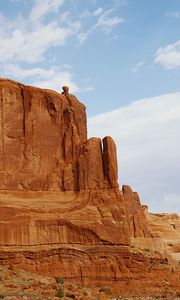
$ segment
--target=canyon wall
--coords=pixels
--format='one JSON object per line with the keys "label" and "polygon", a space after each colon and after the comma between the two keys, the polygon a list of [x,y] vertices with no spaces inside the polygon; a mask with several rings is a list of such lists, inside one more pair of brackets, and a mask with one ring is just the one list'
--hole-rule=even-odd
{"label": "canyon wall", "polygon": [[61,191],[91,189],[109,187],[118,187],[117,178],[117,165],[115,144],[111,138],[107,137],[103,140],[96,138],[87,139],[86,114],[84,105],[79,102],[75,96],[59,94],[53,91],[26,86],[9,80],[0,79],[0,153],[1,158],[0,171],[0,189],[27,190],[40,190],[44,191],[53,190],[57,190]]}
{"label": "canyon wall", "polygon": [[124,185],[121,190],[118,183],[118,168],[115,143],[111,137],[106,137],[102,140],[96,137],[87,139],[86,114],[85,107],[74,95],[64,95],[53,91],[27,86],[8,79],[0,79],[0,222],[0,263],[5,265],[9,263],[51,275],[61,275],[79,281],[85,281],[86,276],[89,282],[97,283],[101,280],[118,280],[122,274],[134,272],[139,259],[140,270],[147,267],[150,263],[148,257],[148,264],[143,259],[143,255],[138,256],[130,250],[135,241],[144,241],[143,247],[146,247],[147,241],[153,244],[153,231],[149,224],[146,213],[141,205],[138,194],[132,191],[131,187]]}

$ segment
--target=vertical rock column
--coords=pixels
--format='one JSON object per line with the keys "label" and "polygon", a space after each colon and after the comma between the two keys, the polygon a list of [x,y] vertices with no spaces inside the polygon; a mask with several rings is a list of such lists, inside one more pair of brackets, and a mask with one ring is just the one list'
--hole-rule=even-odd
{"label": "vertical rock column", "polygon": [[103,140],[103,163],[104,177],[105,181],[104,184],[105,186],[114,188],[119,187],[117,180],[118,180],[118,167],[117,158],[116,147],[115,143],[111,137],[105,137]]}
{"label": "vertical rock column", "polygon": [[84,144],[83,144],[80,150],[80,153],[78,161],[79,173],[79,188],[80,190],[87,189],[96,189],[98,188],[102,189],[103,187],[104,176],[103,171],[102,152],[102,148],[101,139],[99,138],[91,138]]}
{"label": "vertical rock column", "polygon": [[86,141],[81,147],[79,156],[78,160],[79,176],[79,190],[88,189],[97,189],[110,188],[114,188],[118,187],[117,176],[118,178],[118,170],[116,152],[116,147],[114,142],[111,137],[105,137],[103,140],[103,148],[102,146],[102,142],[100,138],[93,137]]}

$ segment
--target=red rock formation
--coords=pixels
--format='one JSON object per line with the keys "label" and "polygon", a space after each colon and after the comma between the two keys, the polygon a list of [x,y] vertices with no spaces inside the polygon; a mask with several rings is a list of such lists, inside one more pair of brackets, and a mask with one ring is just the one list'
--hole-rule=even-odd
{"label": "red rock formation", "polygon": [[[52,275],[61,275],[78,281],[95,283],[118,280],[126,273],[130,274],[140,258],[142,269],[147,267],[142,257],[136,259],[136,255],[130,253],[130,245],[133,239],[147,239],[152,240],[152,234],[137,193],[133,192],[129,186],[123,186],[122,193],[119,189],[117,178],[118,170],[115,144],[111,137],[106,137],[102,140],[94,137],[87,140],[86,116],[85,107],[72,95],[61,95],[56,92],[27,86],[10,80],[0,79],[0,154],[1,158],[0,173],[0,246],[2,263],[8,262]],[[131,269],[131,260],[135,261]]]}
{"label": "red rock formation", "polygon": [[143,210],[140,202],[139,195],[135,192],[133,192],[130,186],[128,186],[124,185],[122,188],[125,204],[129,229],[131,233],[131,237],[139,238],[144,237],[152,237],[152,235]]}
{"label": "red rock formation", "polygon": [[30,87],[12,81],[0,79],[0,86],[1,112],[0,118],[0,142],[1,163],[0,172],[0,189],[48,190],[75,190],[90,189],[108,187],[118,187],[117,180],[117,171],[116,148],[114,142],[110,137],[106,137],[103,141],[103,154],[102,151],[102,143],[100,139],[94,138],[87,140],[86,115],[84,105],[79,102],[74,95],[70,95],[66,96],[53,91]]}
{"label": "red rock formation", "polygon": [[55,92],[26,86],[10,81],[0,79],[0,93],[1,107],[0,122],[1,126],[0,131],[0,150],[1,156],[0,179],[0,189],[7,189],[46,190],[71,190],[75,189],[77,178],[75,167],[77,157],[80,145],[86,140],[86,120],[85,107],[73,96],[66,97]]}
{"label": "red rock formation", "polygon": [[118,182],[117,184],[118,176],[118,168],[117,161],[116,146],[112,138],[110,137],[105,137],[103,140],[103,160],[104,176],[108,187],[118,187]]}
{"label": "red rock formation", "polygon": [[162,252],[163,252],[174,260],[178,262],[180,262],[180,215],[176,214],[153,214],[146,211],[146,217],[154,239],[158,240],[162,243],[164,247],[163,246]]}

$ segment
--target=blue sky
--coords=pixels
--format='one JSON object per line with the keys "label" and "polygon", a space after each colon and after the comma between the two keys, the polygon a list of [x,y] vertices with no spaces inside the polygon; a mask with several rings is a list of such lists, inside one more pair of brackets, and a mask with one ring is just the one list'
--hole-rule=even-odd
{"label": "blue sky", "polygon": [[[163,117],[173,98],[178,112],[180,100],[180,0],[41,0],[7,0],[0,3],[0,53],[1,77],[8,77],[29,84],[60,91],[60,87],[65,84],[69,85],[73,93],[86,105],[89,122],[89,135],[100,135],[107,122],[106,116],[110,117],[115,109],[120,114],[115,123],[111,122],[108,127],[113,129],[107,132],[115,138],[119,150],[122,146],[121,136],[126,132],[124,151],[132,147],[132,134],[134,129],[130,128],[128,122],[131,122],[131,110],[137,111],[137,107],[142,108],[140,101],[137,106],[133,102],[144,98],[146,105],[143,117],[148,118],[149,123],[143,123],[146,129],[153,127],[154,121],[148,114],[150,111],[154,115],[153,103],[154,96],[158,104],[158,115],[162,114],[158,141],[154,144],[153,132],[149,137],[154,146],[153,151],[158,154],[159,159],[156,163],[152,176],[160,183],[152,193],[153,186],[141,188],[147,185],[145,178],[148,170],[143,168],[142,175],[138,181],[132,178],[139,178],[138,170],[122,152],[123,161],[120,156],[120,162],[127,173],[125,177],[120,173],[121,180],[129,180],[134,189],[138,189],[144,200],[148,199],[153,210],[164,209],[155,205],[156,194],[159,187],[159,199],[165,199],[163,206],[169,210],[167,197],[174,197],[175,201],[175,209],[180,212],[180,189],[177,182],[173,191],[166,187],[177,175],[177,166],[180,167],[180,157],[175,149],[180,149],[178,134],[180,129],[180,123],[174,111],[170,112],[171,118]],[[170,146],[166,148],[166,155],[159,156],[162,150],[158,145],[166,145],[160,139],[165,139],[164,134],[169,119],[168,126],[172,126],[173,136]],[[145,156],[140,159],[142,145],[139,145],[139,152],[133,159],[139,166],[146,165],[147,159],[152,167],[152,162],[147,148]],[[134,143],[143,142],[144,133],[135,130]],[[123,108],[127,108],[127,120],[121,121]],[[163,178],[167,159],[169,178]],[[102,113],[110,113],[110,115],[104,115],[104,123],[99,122],[102,118]],[[165,137],[168,145],[168,139],[172,139],[171,133]],[[132,123],[138,128],[138,123]],[[176,152],[176,158],[172,158]],[[124,132],[120,129],[125,128]],[[156,178],[157,173],[160,177]]]}
{"label": "blue sky", "polygon": [[[169,44],[173,45],[179,39],[180,25],[180,0],[157,0],[152,1],[146,0],[75,0],[31,0],[27,1],[19,0],[9,0],[0,2],[1,14],[1,45],[6,44],[1,52],[1,76],[7,76],[30,84],[47,85],[46,80],[51,88],[58,89],[65,82],[72,85],[72,89],[87,106],[88,116],[92,116],[127,104],[136,99],[157,95],[164,93],[180,91],[180,80],[179,57],[176,65],[168,71],[165,60],[161,62],[156,62],[156,54],[159,48],[166,48]],[[30,75],[22,76],[25,70],[31,70]],[[20,68],[18,75],[13,65]],[[41,73],[35,72],[35,68],[40,68]],[[4,65],[4,51],[7,58]],[[180,52],[180,45],[176,50]],[[12,56],[9,54],[14,50]],[[65,76],[63,81],[63,72]]]}

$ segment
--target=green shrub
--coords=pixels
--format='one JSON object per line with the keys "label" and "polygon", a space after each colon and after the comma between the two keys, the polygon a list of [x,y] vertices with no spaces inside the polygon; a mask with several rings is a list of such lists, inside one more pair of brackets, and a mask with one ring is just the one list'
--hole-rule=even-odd
{"label": "green shrub", "polygon": [[58,292],[57,290],[56,297],[63,298],[64,296],[64,290],[59,290]]}
{"label": "green shrub", "polygon": [[64,284],[64,279],[62,278],[57,277],[55,278],[56,282],[57,283]]}
{"label": "green shrub", "polygon": [[105,292],[106,293],[110,292],[110,288],[108,287],[102,287],[101,289],[100,287],[100,292]]}

